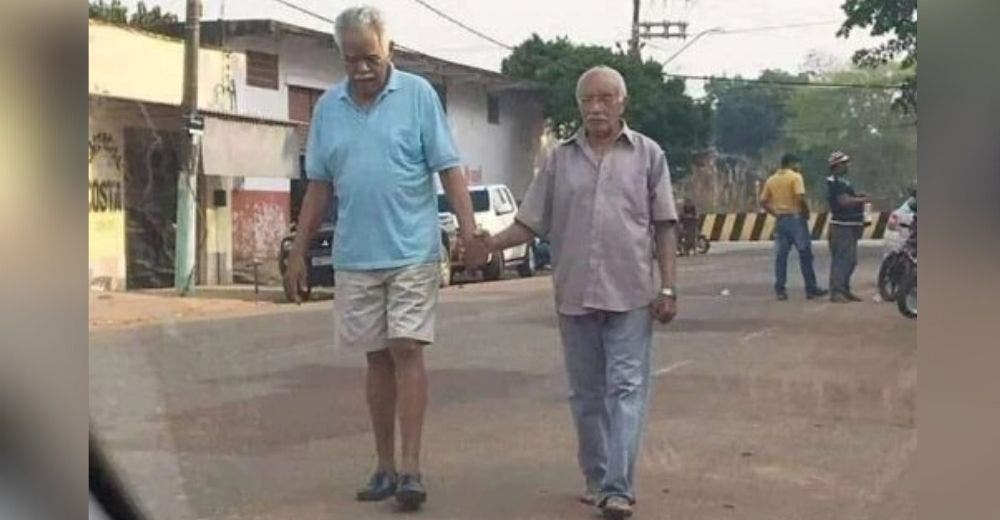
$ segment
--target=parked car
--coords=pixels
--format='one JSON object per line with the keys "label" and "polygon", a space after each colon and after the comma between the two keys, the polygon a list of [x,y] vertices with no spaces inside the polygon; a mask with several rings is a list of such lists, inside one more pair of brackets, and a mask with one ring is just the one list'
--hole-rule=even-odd
{"label": "parked car", "polygon": [[[308,271],[307,280],[307,288],[300,295],[303,300],[309,300],[312,287],[335,287],[334,270],[332,264],[332,249],[334,238],[335,225],[330,221],[322,223],[309,244],[306,255],[306,263]],[[450,284],[452,272],[450,261],[450,242],[446,233],[442,228],[441,233],[442,242],[440,262],[441,276],[441,286],[444,287]],[[280,272],[283,278],[287,268],[287,260],[295,235],[294,223],[291,232],[282,239],[279,252],[279,268]],[[286,286],[285,294],[288,301],[294,301],[294,296]]]}
{"label": "parked car", "polygon": [[[472,202],[475,223],[478,231],[493,235],[498,233],[513,223],[518,207],[513,195],[507,186],[500,184],[470,186],[469,191]],[[514,267],[520,276],[525,277],[533,276],[537,268],[535,260],[535,248],[526,244],[504,250],[499,254],[491,255],[487,263],[482,269],[484,280],[498,280],[506,268]],[[438,197],[439,219],[447,235],[449,244],[453,243],[457,230],[457,220],[445,194],[439,190]],[[455,250],[450,256],[452,272],[464,271],[464,265]]]}

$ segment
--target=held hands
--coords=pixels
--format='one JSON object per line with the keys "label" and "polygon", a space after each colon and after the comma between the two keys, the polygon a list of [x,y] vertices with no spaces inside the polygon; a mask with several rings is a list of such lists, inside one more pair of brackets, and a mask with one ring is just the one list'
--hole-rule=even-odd
{"label": "held hands", "polygon": [[459,252],[464,264],[467,269],[473,270],[481,267],[487,263],[491,251],[491,247],[489,237],[473,235],[465,238],[460,237],[458,241]]}
{"label": "held hands", "polygon": [[673,320],[677,313],[677,303],[675,298],[664,296],[660,296],[652,302],[649,307],[652,317],[665,325]]}

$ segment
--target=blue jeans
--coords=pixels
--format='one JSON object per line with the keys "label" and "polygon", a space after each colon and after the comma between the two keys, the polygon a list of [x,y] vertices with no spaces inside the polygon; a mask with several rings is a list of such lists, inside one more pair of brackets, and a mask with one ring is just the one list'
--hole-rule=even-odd
{"label": "blue jeans", "polygon": [[807,225],[806,219],[799,215],[778,215],[774,234],[775,250],[775,291],[780,294],[785,293],[787,277],[787,259],[793,244],[797,251],[801,270],[803,276],[807,294],[817,291],[816,277],[813,266],[813,257],[811,249],[811,237]]}
{"label": "blue jeans", "polygon": [[651,387],[650,369],[652,345],[652,320],[646,307],[626,312],[595,311],[581,316],[559,315],[559,322],[570,389],[570,403],[578,437],[578,461],[585,478],[587,489],[597,493],[600,501],[615,495],[634,501],[634,473]]}

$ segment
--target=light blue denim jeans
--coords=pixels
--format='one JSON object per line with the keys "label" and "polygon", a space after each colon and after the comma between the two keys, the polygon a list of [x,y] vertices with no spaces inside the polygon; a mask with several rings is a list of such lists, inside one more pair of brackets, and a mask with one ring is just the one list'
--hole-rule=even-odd
{"label": "light blue denim jeans", "polygon": [[634,503],[634,472],[645,421],[651,386],[652,319],[647,307],[625,312],[596,311],[580,316],[559,315],[559,322],[570,389],[570,403],[578,437],[578,462],[584,474],[587,490],[596,492],[601,503],[610,496],[619,495]]}

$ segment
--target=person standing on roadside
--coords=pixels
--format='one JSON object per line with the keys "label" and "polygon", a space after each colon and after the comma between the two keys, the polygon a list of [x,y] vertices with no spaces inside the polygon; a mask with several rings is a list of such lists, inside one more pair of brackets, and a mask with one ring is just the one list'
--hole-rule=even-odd
{"label": "person standing on roadside", "polygon": [[781,168],[767,179],[760,196],[760,201],[765,211],[777,218],[774,231],[775,253],[775,283],[774,287],[777,299],[782,302],[788,299],[786,288],[787,274],[787,259],[793,244],[797,252],[801,270],[805,285],[806,299],[813,299],[827,295],[828,291],[818,288],[813,263],[813,254],[811,248],[811,238],[808,228],[808,217],[809,211],[804,183],[801,173],[801,160],[793,154],[785,154],[781,159]]}

